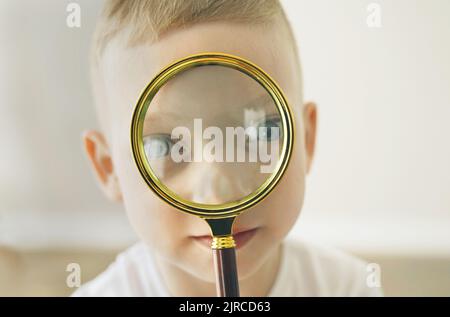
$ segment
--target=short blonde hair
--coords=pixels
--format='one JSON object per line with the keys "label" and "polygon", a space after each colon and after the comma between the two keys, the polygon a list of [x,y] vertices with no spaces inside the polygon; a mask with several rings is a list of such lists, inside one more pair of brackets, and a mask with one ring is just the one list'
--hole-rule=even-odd
{"label": "short blonde hair", "polygon": [[127,46],[131,46],[145,42],[154,42],[170,31],[204,22],[217,21],[229,21],[237,23],[259,24],[268,23],[280,15],[287,22],[285,15],[279,0],[107,0],[96,28],[93,47],[95,56],[99,58],[107,45],[115,36],[125,30],[129,31]]}

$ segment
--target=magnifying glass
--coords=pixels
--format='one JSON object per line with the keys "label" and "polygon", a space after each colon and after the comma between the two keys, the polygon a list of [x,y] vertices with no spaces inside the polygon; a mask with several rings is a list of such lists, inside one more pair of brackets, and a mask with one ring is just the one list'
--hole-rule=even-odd
{"label": "magnifying glass", "polygon": [[237,216],[265,198],[279,182],[287,167],[292,153],[294,132],[293,118],[282,91],[270,76],[254,64],[240,57],[219,53],[204,53],[186,57],[173,63],[162,70],[146,87],[139,98],[132,117],[131,128],[131,146],[136,165],[149,188],[164,201],[179,210],[203,218],[209,224],[212,237],[211,246],[214,262],[217,296],[239,297],[239,289],[235,247],[236,243],[232,235],[232,227]]}

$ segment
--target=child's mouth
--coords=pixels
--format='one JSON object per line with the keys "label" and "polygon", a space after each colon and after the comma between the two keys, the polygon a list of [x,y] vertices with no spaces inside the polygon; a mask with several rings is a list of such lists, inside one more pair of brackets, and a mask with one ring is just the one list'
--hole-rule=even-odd
{"label": "child's mouth", "polygon": [[[255,229],[242,230],[237,232],[233,234],[233,237],[235,241],[237,249],[241,248],[249,242],[254,236],[257,232],[259,228],[253,228]],[[211,244],[212,237],[209,235],[204,235],[200,236],[191,236],[191,238],[200,243],[210,248]]]}

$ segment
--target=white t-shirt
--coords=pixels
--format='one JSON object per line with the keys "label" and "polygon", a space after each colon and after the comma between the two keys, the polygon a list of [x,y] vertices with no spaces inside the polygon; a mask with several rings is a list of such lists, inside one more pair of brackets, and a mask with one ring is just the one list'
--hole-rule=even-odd
{"label": "white t-shirt", "polygon": [[[273,297],[324,296],[382,296],[381,288],[371,288],[367,286],[367,280],[368,274],[365,263],[353,257],[336,250],[327,249],[299,241],[288,240],[283,243],[281,264],[276,280],[268,296]],[[164,297],[170,295],[158,271],[151,250],[141,241],[117,256],[115,261],[106,270],[93,280],[83,285],[75,292],[72,296],[137,296]]]}

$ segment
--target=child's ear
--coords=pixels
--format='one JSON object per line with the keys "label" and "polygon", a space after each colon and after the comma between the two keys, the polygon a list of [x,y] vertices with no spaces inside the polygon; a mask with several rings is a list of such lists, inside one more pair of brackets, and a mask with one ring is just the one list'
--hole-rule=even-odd
{"label": "child's ear", "polygon": [[316,104],[312,102],[309,102],[304,105],[303,114],[305,126],[305,137],[306,159],[307,159],[306,164],[306,169],[307,173],[310,171],[312,163],[314,157],[316,137],[317,117],[317,109]]}
{"label": "child's ear", "polygon": [[82,137],[85,151],[90,162],[95,175],[101,188],[108,198],[116,202],[122,201],[122,195],[118,179],[115,173],[109,147],[102,133],[94,130],[88,130],[83,133]]}

